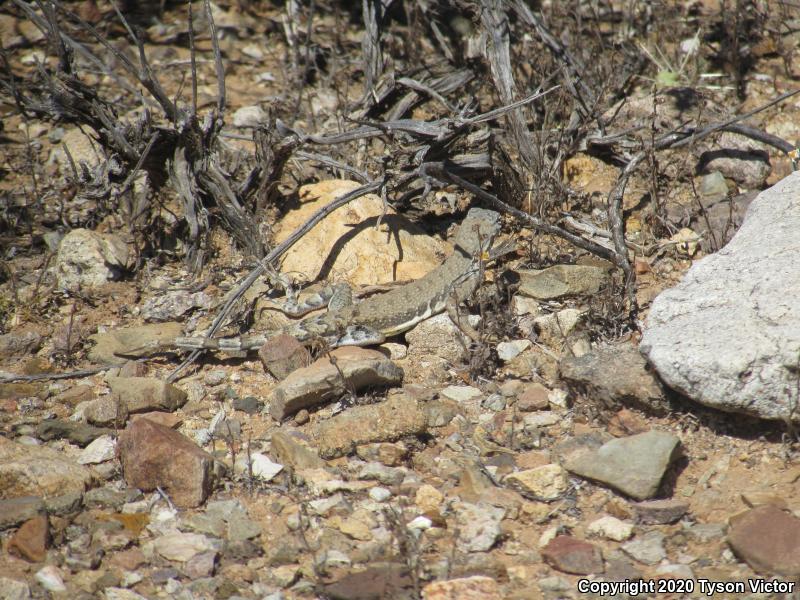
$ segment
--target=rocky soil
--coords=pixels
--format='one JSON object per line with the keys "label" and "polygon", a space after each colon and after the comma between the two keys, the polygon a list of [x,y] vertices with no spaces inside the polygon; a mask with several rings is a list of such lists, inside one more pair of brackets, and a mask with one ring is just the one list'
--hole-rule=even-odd
{"label": "rocky soil", "polygon": [[[800,181],[787,154],[733,133],[658,154],[629,181],[623,201],[625,231],[636,278],[634,319],[628,319],[624,277],[615,265],[506,215],[500,241],[515,249],[486,267],[486,281],[474,299],[462,304],[458,325],[443,313],[373,348],[306,348],[285,335],[245,357],[210,352],[176,372],[185,352],[167,348],[172,338],[206,332],[228,295],[255,263],[218,219],[208,232],[201,271],[185,261],[191,244],[182,201],[168,183],[138,178],[109,211],[109,197],[87,193],[98,170],[112,161],[73,124],[23,117],[10,94],[1,96],[0,251],[0,599],[412,599],[443,600],[614,597],[703,598],[800,598],[800,508],[796,405],[800,395],[798,326]],[[349,74],[358,90],[344,87],[331,63],[360,60],[361,27],[327,4],[318,10],[319,45],[302,45],[289,17],[296,5],[214,5],[225,57],[228,111],[224,143],[253,155],[252,131],[274,109],[295,128],[333,132],[354,124],[335,121],[343,106],[361,96],[364,73]],[[348,281],[362,297],[422,276],[453,251],[448,237],[475,197],[452,185],[409,208],[397,199],[368,194],[329,215],[282,258],[281,270],[300,284]],[[798,39],[786,32],[751,45],[744,98],[737,98],[735,76],[723,71],[712,89],[662,64],[647,73],[669,79],[656,100],[649,80],[630,87],[625,106],[608,104],[617,131],[676,128],[684,119],[746,113],[797,85],[790,67]],[[261,208],[257,232],[278,245],[320,208],[361,185],[342,170],[298,161],[280,183],[283,203]],[[570,190],[556,210],[589,238],[608,241],[605,201],[617,180],[620,166],[584,148],[570,148],[557,175],[558,187]],[[184,9],[171,5],[154,21],[145,19],[149,59],[172,95],[181,92],[189,55]],[[248,290],[222,336],[274,329],[289,321],[265,277]],[[2,43],[16,72],[30,74],[49,51],[31,21],[13,9],[0,15]],[[794,96],[747,123],[785,140],[800,138],[800,101]],[[109,5],[87,1],[68,4],[124,48]],[[216,94],[213,56],[207,43],[200,54],[198,104],[212,105]],[[692,64],[718,50],[712,35],[698,51],[688,37],[663,46]],[[372,169],[388,141],[363,142],[342,159]],[[291,80],[291,62],[316,51],[318,79]],[[711,2],[686,11],[706,25],[722,18]],[[386,41],[389,54],[412,32],[397,25]],[[141,198],[154,199],[146,223],[135,214]],[[115,80],[98,72],[91,83],[114,90]],[[293,84],[309,92],[294,107]],[[327,54],[332,37],[347,51]],[[485,111],[501,104],[483,93]],[[413,118],[433,119],[426,104]]]}

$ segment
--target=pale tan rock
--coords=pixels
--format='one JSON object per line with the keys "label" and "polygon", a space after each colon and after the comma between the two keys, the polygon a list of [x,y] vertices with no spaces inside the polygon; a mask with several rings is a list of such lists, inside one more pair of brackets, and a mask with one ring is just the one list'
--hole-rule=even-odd
{"label": "pale tan rock", "polygon": [[[448,248],[387,207],[379,229],[374,227],[384,210],[384,204],[378,196],[370,194],[339,208],[320,222],[303,238],[303,242],[294,246],[284,256],[281,272],[294,273],[310,281],[329,278],[346,280],[355,285],[370,285],[399,281],[418,279],[441,263],[440,257],[449,253]],[[275,230],[275,242],[282,242],[314,213],[337,198],[359,187],[357,182],[342,180],[328,180],[300,187],[299,196],[302,204],[284,216]]]}
{"label": "pale tan rock", "polygon": [[499,587],[495,580],[485,576],[473,576],[465,578],[434,582],[425,586],[422,591],[423,600],[498,600],[502,598]]}
{"label": "pale tan rock", "polygon": [[0,500],[28,496],[37,496],[49,498],[75,493],[83,493],[92,480],[91,472],[85,467],[65,458],[59,453],[47,447],[22,445],[0,436]]}
{"label": "pale tan rock", "polygon": [[420,510],[424,513],[438,513],[441,505],[444,500],[444,496],[441,492],[431,485],[425,484],[418,489],[415,496],[415,503]]}
{"label": "pale tan rock", "polygon": [[511,474],[506,477],[505,482],[513,488],[532,495],[538,500],[551,501],[560,497],[567,489],[569,484],[567,471],[557,464],[550,464]]}

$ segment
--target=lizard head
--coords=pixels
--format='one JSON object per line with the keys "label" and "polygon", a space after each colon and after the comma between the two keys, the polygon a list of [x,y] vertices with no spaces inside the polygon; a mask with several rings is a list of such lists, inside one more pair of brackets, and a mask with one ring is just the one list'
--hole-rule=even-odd
{"label": "lizard head", "polygon": [[500,214],[494,211],[478,208],[471,208],[460,226],[454,240],[455,245],[469,254],[476,255],[488,252],[495,238],[500,231]]}

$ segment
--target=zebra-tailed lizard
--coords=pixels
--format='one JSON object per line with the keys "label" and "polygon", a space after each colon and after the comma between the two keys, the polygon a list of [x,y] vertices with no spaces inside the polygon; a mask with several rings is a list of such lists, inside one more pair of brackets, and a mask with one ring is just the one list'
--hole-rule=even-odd
{"label": "zebra-tailed lizard", "polygon": [[362,346],[382,343],[386,338],[409,330],[424,319],[444,311],[450,303],[456,303],[470,297],[482,282],[484,262],[500,228],[500,214],[490,210],[473,208],[468,213],[454,237],[454,251],[442,264],[420,279],[354,304],[350,287],[341,284],[334,286],[327,313],[306,318],[271,332],[252,334],[229,338],[179,337],[170,346],[185,349],[211,349],[232,352],[240,352],[260,348],[271,338],[279,334],[287,334],[304,343],[323,341],[331,347],[350,345]]}

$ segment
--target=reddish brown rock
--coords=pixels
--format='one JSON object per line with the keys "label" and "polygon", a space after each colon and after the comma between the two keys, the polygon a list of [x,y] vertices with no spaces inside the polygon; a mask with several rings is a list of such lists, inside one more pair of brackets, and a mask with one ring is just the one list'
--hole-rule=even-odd
{"label": "reddish brown rock", "polygon": [[32,562],[41,562],[46,558],[49,539],[49,525],[47,517],[43,515],[39,515],[24,523],[12,537],[7,548],[9,552]]}
{"label": "reddish brown rock", "polygon": [[689,502],[673,499],[658,500],[646,501],[633,504],[638,522],[645,524],[667,524],[676,522],[689,510]]}
{"label": "reddish brown rock", "polygon": [[800,519],[772,505],[763,505],[730,518],[730,530],[728,536],[728,542],[735,553],[757,571],[777,574],[788,577],[797,577],[800,573]]}
{"label": "reddish brown rock", "polygon": [[600,550],[590,543],[565,535],[561,535],[550,541],[542,550],[542,558],[555,569],[568,573],[582,575],[602,573],[604,569],[603,559]]}
{"label": "reddish brown rock", "polygon": [[176,431],[147,419],[140,419],[130,425],[120,436],[118,446],[125,479],[129,485],[145,491],[151,491],[159,487],[166,491],[174,503],[181,507],[197,507],[203,503],[212,489],[214,458],[197,446],[190,440]]}
{"label": "reddish brown rock", "polygon": [[538,383],[531,383],[526,385],[523,391],[517,398],[516,406],[522,412],[528,412],[549,409],[549,398],[548,400],[549,391],[546,387]]}
{"label": "reddish brown rock", "polygon": [[183,423],[183,419],[179,414],[157,411],[153,411],[131,416],[131,422],[134,422],[140,419],[146,419],[172,429],[176,429]]}
{"label": "reddish brown rock", "polygon": [[270,339],[259,349],[258,354],[265,369],[279,381],[283,380],[291,373],[300,368],[307,367],[311,362],[311,356],[308,350],[295,338],[286,334],[281,334]]}

